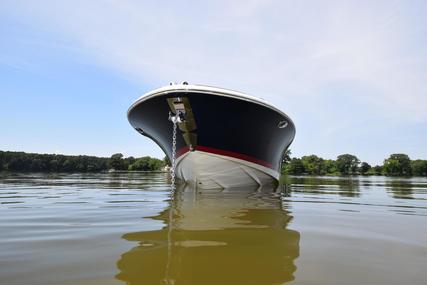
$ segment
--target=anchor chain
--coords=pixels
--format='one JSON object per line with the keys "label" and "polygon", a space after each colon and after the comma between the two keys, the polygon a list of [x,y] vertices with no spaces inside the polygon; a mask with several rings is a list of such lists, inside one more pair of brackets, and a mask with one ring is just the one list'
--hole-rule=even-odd
{"label": "anchor chain", "polygon": [[170,168],[171,176],[171,187],[173,191],[175,188],[175,176],[176,158],[176,141],[177,125],[177,121],[178,120],[172,119],[173,126],[172,145],[172,153],[171,170]]}
{"label": "anchor chain", "polygon": [[175,173],[176,163],[176,143],[177,127],[178,123],[182,123],[185,122],[185,113],[180,110],[176,110],[176,114],[169,112],[169,116],[168,118],[173,124],[172,144],[171,167],[170,171],[171,177],[171,187],[173,191],[175,188],[175,183],[176,177]]}

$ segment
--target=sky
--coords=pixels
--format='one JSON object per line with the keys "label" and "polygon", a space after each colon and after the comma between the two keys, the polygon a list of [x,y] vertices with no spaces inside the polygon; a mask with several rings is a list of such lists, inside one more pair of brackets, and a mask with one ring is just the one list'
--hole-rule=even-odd
{"label": "sky", "polygon": [[351,153],[372,164],[379,164],[392,153],[406,153],[413,159],[427,159],[427,16],[427,1],[369,1],[365,0],[289,1],[252,0],[214,1],[134,1],[127,0],[94,1],[37,1],[1,0],[0,5],[0,150],[106,156],[119,152],[127,156],[149,155],[161,158],[165,155],[155,143],[139,134],[130,127],[126,115],[128,107],[145,92],[175,82],[211,85],[239,91],[265,99],[288,114],[296,124],[297,134],[291,148],[293,157],[314,154],[331,160],[344,153]]}

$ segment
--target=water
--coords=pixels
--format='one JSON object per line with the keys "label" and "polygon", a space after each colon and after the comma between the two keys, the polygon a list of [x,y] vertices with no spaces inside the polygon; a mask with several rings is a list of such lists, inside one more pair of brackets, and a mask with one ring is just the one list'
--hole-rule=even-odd
{"label": "water", "polygon": [[187,187],[179,187],[171,198],[167,175],[162,173],[107,173],[103,174],[0,174],[0,283],[9,285],[22,284],[272,284],[427,284],[427,178],[397,179],[378,177],[342,178],[309,178],[293,177],[286,180],[287,186],[283,189],[235,189],[231,191],[212,191],[199,193]]}

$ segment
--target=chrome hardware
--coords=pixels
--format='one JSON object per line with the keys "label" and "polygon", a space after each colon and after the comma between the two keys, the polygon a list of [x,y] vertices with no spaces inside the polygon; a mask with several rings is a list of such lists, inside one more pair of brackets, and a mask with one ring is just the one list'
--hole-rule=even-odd
{"label": "chrome hardware", "polygon": [[277,126],[282,129],[282,128],[286,128],[288,126],[288,122],[286,121],[280,121]]}
{"label": "chrome hardware", "polygon": [[172,122],[173,123],[181,123],[185,122],[185,113],[179,110],[178,109],[176,115],[169,111],[169,113],[168,120]]}

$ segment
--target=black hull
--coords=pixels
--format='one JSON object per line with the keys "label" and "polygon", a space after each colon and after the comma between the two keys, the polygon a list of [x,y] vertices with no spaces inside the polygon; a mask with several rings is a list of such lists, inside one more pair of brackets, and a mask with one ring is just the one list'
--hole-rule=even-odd
{"label": "black hull", "polygon": [[[153,139],[163,150],[170,159],[172,154],[172,135],[173,125],[168,119],[168,115],[171,110],[171,99],[176,98],[184,98],[191,107],[192,112],[191,116],[195,123],[190,131],[178,130],[177,141],[177,152],[178,156],[192,150],[197,150],[240,159],[266,167],[279,172],[283,152],[289,147],[295,135],[295,128],[293,122],[283,113],[266,103],[243,96],[237,96],[230,93],[209,92],[205,90],[192,89],[187,87],[186,90],[173,89],[159,92],[141,98],[129,109],[128,116],[131,125],[140,133]],[[193,137],[192,143],[184,139],[185,134]]]}

